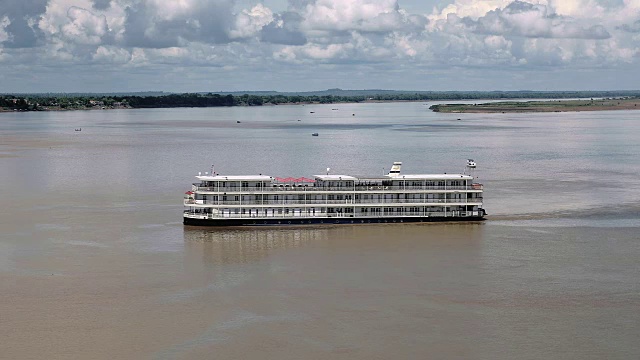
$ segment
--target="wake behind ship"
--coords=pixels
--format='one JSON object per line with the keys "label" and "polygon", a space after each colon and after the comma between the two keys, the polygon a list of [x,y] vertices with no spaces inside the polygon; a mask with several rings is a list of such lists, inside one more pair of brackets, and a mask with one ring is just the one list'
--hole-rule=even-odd
{"label": "wake behind ship", "polygon": [[[214,173],[195,176],[200,182],[192,184],[192,189],[185,193],[183,221],[184,225],[215,226],[336,224],[400,223],[409,222],[454,221],[482,221],[485,215],[483,207],[483,184],[475,183],[473,176],[465,174],[400,174],[402,162],[395,162],[388,175],[379,177],[362,177],[329,174],[329,168],[326,175],[315,175],[311,178],[284,178],[261,175],[226,176]],[[467,169],[472,171],[477,166],[471,158],[467,163]]]}

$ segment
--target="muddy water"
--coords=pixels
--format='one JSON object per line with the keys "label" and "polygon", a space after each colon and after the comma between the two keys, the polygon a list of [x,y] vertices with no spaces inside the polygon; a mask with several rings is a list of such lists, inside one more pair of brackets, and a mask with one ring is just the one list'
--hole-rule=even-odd
{"label": "muddy water", "polygon": [[[96,359],[128,358],[357,359],[419,358],[536,359],[630,359],[639,357],[640,311],[640,179],[640,126],[635,112],[515,115],[450,115],[430,113],[422,103],[385,104],[337,105],[251,108],[0,114],[0,351],[3,358]],[[459,172],[469,156],[480,164],[475,175],[485,184],[489,221],[466,224],[422,224],[216,230],[186,227],[181,224],[181,197],[197,173],[215,164],[217,172],[232,174],[262,173],[274,176],[310,176],[331,167],[336,173],[379,174],[394,161],[404,161],[403,172]]]}

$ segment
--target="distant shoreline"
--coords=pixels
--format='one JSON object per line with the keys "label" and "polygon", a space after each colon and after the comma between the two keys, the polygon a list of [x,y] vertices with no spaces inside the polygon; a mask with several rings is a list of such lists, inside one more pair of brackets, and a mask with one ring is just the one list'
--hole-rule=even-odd
{"label": "distant shoreline", "polygon": [[208,108],[231,107],[260,107],[283,106],[294,106],[317,105],[332,105],[337,106],[340,104],[375,103],[385,103],[420,102],[425,103],[434,101],[416,100],[365,100],[363,101],[347,101],[330,103],[312,102],[288,102],[275,104],[269,103],[265,103],[261,105],[245,105],[247,104],[228,106],[154,106],[136,107],[130,106],[108,107],[83,107],[65,108],[48,106],[50,107],[41,107],[36,110],[28,110],[16,109],[0,108],[0,112],[8,112],[57,111],[103,111],[108,110],[137,109],[163,109],[186,108]]}
{"label": "distant shoreline", "polygon": [[462,104],[438,104],[430,106],[430,109],[435,112],[448,113],[524,113],[547,112],[570,112],[593,111],[630,110],[640,110],[640,98],[632,98],[628,99],[603,99],[581,100],[566,100],[524,101],[520,102],[516,101],[504,101],[488,103]]}
{"label": "distant shoreline", "polygon": [[[505,101],[496,101],[492,99],[457,99],[452,101],[463,101],[468,103],[447,104],[446,102],[451,100],[421,100],[407,99],[387,100],[369,99],[361,101],[338,101],[330,103],[325,103],[312,101],[304,102],[265,103],[258,105],[250,105],[244,104],[228,106],[148,106],[136,107],[127,105],[115,106],[84,106],[69,108],[64,108],[57,106],[38,107],[37,110],[13,109],[0,107],[0,113],[5,112],[57,111],[97,111],[131,109],[155,109],[188,108],[241,107],[280,106],[284,105],[288,106],[295,105],[301,106],[310,105],[329,105],[338,106],[342,104],[367,103],[394,103],[409,102],[436,103],[428,108],[434,112],[449,113],[520,113],[553,112],[607,111],[616,110],[640,110],[640,98],[607,98],[605,99],[580,100],[546,99],[535,99],[519,100],[505,99]],[[495,102],[481,103],[478,101],[491,101]]]}

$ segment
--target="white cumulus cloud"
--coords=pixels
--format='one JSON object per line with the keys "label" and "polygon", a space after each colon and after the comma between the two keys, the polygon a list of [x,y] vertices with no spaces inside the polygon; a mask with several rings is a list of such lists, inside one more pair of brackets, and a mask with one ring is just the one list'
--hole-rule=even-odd
{"label": "white cumulus cloud", "polygon": [[113,46],[99,46],[96,50],[92,57],[94,61],[115,64],[125,64],[131,61],[132,57],[131,53],[125,49]]}
{"label": "white cumulus cloud", "polygon": [[246,38],[254,36],[265,26],[273,21],[274,17],[272,11],[260,3],[249,10],[243,10],[236,16],[235,27],[234,29],[230,30],[230,38]]}
{"label": "white cumulus cloud", "polygon": [[475,22],[475,30],[481,33],[522,36],[529,37],[603,39],[610,37],[609,32],[601,25],[566,17],[556,14],[553,9],[548,6],[518,1],[514,1],[503,9],[498,9],[490,11]]}
{"label": "white cumulus cloud", "polygon": [[72,42],[75,42],[80,44],[97,45],[101,44],[103,39],[109,32],[106,17],[93,14],[93,13],[87,10],[75,7],[71,7],[67,12],[67,15],[70,21],[60,28],[60,33],[67,39]]}
{"label": "white cumulus cloud", "polygon": [[0,43],[4,42],[10,39],[10,35],[7,33],[6,28],[11,22],[8,17],[9,16],[5,16],[1,18],[0,19]]}
{"label": "white cumulus cloud", "polygon": [[311,30],[332,31],[336,30],[341,31],[356,30],[368,32],[385,32],[404,29],[421,28],[426,24],[426,19],[419,15],[410,15],[400,9],[397,0],[318,0],[310,3],[300,10],[301,16],[305,19],[303,23],[304,29]]}
{"label": "white cumulus cloud", "polygon": [[[0,18],[0,76],[17,72],[15,66],[38,66],[56,71],[67,66],[80,65],[89,70],[93,65],[102,74],[118,69],[136,74],[151,74],[165,71],[195,82],[203,81],[198,74],[205,69],[211,73],[232,68],[239,78],[251,79],[261,73],[280,78],[300,77],[306,85],[303,74],[313,71],[318,82],[340,75],[342,82],[352,72],[372,82],[387,76],[385,84],[393,84],[399,71],[407,71],[406,81],[412,81],[417,74],[429,74],[429,68],[460,77],[460,67],[480,78],[488,71],[522,73],[556,66],[563,69],[595,69],[614,72],[622,66],[629,68],[640,65],[640,0],[431,0],[419,10],[420,4],[414,1],[410,12],[402,6],[404,0],[289,0],[286,10],[272,7],[273,1],[252,0],[4,0]],[[377,78],[371,79],[369,74],[374,72]]]}

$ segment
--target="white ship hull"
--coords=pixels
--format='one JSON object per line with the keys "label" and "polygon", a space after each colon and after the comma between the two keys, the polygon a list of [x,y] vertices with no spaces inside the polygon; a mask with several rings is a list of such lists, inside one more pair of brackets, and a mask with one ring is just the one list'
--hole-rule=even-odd
{"label": "white ship hull", "polygon": [[315,175],[313,179],[276,178],[262,175],[244,176],[198,175],[199,183],[195,183],[185,197],[184,225],[208,226],[346,224],[393,223],[447,221],[478,221],[484,218],[482,185],[473,182],[473,177],[461,174],[400,175],[400,163],[395,163],[389,175],[382,177],[355,177],[347,175]]}

